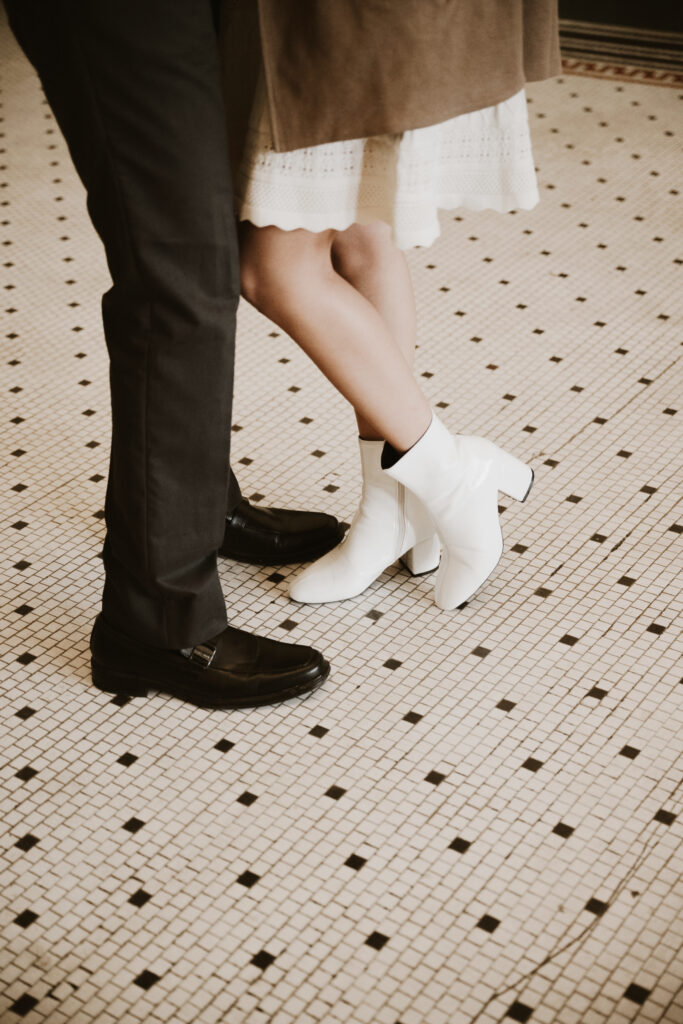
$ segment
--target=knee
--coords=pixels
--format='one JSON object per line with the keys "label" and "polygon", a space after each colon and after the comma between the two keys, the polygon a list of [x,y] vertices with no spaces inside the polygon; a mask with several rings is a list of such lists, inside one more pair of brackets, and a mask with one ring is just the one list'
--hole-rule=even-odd
{"label": "knee", "polygon": [[253,256],[241,252],[240,259],[240,295],[259,310],[263,304],[263,297],[267,291],[263,281],[264,275]]}
{"label": "knee", "polygon": [[362,278],[366,279],[380,265],[394,249],[389,226],[383,222],[377,221],[366,225],[355,224],[342,232],[338,232],[333,243],[332,256],[335,268],[341,275],[351,282]]}
{"label": "knee", "polygon": [[258,239],[250,233],[243,235],[240,241],[240,293],[249,303],[258,309],[262,309],[270,287],[267,279],[270,275],[272,262],[268,257],[268,248],[260,244]]}
{"label": "knee", "polygon": [[329,249],[332,232],[315,234],[302,230],[286,231],[273,227],[255,228],[250,225],[242,234],[240,240],[240,289],[243,297],[268,317],[284,295],[295,293],[302,280],[319,279],[327,267],[331,268]]}

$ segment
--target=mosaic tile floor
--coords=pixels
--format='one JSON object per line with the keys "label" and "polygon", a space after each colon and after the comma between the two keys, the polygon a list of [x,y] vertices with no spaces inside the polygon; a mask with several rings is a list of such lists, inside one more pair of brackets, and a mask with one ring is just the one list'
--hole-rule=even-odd
{"label": "mosaic tile floor", "polygon": [[[485,590],[460,612],[442,613],[431,604],[431,578],[411,579],[395,567],[349,604],[305,608],[287,601],[285,580],[297,567],[258,569],[222,562],[222,580],[234,625],[323,646],[334,666],[329,681],[306,700],[244,712],[204,711],[160,695],[141,701],[111,700],[90,686],[86,641],[98,603],[109,424],[106,356],[99,321],[99,296],[108,283],[103,257],[85,213],[84,197],[36,80],[2,27],[0,179],[3,428],[2,818],[0,930],[0,1021],[119,1022],[430,1024],[683,1022],[681,798],[682,690],[677,673],[676,456],[681,444],[681,376],[676,374],[681,308],[680,130],[683,94],[674,89],[567,76],[528,89],[543,203],[529,214],[445,214],[438,244],[410,255],[421,321],[418,366],[425,388],[451,428],[490,436],[534,464],[537,483],[529,501],[503,512],[507,554]],[[233,460],[245,492],[266,503],[329,509],[348,521],[360,491],[350,411],[289,339],[245,305],[239,323]]]}

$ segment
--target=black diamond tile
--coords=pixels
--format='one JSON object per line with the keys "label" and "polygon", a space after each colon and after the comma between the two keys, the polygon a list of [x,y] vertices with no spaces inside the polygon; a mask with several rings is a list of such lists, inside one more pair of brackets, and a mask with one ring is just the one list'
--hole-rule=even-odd
{"label": "black diamond tile", "polygon": [[420,714],[412,711],[407,713],[403,716],[403,720],[408,722],[411,724],[415,724],[421,720],[423,716]]}
{"label": "black diamond tile", "polygon": [[472,845],[470,841],[468,841],[461,837],[457,837],[450,843],[448,848],[455,851],[455,852],[462,853],[466,852],[470,847]]}
{"label": "black diamond tile", "polygon": [[582,497],[572,494],[568,496],[567,495],[566,501],[572,503],[578,503],[582,501]]}
{"label": "black diamond tile", "polygon": [[535,772],[539,770],[543,765],[543,762],[531,757],[526,759],[524,763],[522,764],[522,768]]}
{"label": "black diamond tile", "polygon": [[366,864],[367,860],[359,855],[355,854],[351,854],[344,863],[344,865],[349,867],[356,871],[359,870]]}
{"label": "black diamond tile", "polygon": [[246,791],[237,798],[237,802],[245,806],[250,806],[258,799],[257,795],[252,794],[248,791]]}
{"label": "black diamond tile", "polygon": [[280,628],[287,630],[285,631],[290,631],[294,629],[298,624],[296,621],[289,618],[280,623]]}
{"label": "black diamond tile", "polygon": [[268,581],[276,584],[281,582],[286,578],[282,573],[274,572],[267,577]]}
{"label": "black diamond tile", "polygon": [[23,782],[27,782],[38,774],[37,770],[33,768],[29,765],[27,765],[15,773],[15,777],[19,779]]}
{"label": "black diamond tile", "polygon": [[337,786],[330,786],[324,795],[336,800],[340,799],[344,795],[346,791],[344,788]]}
{"label": "black diamond tile", "polygon": [[609,904],[596,898],[592,898],[587,901],[584,909],[597,916],[603,915],[609,909]]}
{"label": "black diamond tile", "polygon": [[26,706],[16,712],[16,716],[23,720],[26,720],[36,713],[35,709]]}
{"label": "black diamond tile", "polygon": [[369,618],[374,621],[378,621],[382,617],[384,613],[376,609],[371,609],[365,616]]}
{"label": "black diamond tile", "polygon": [[129,898],[128,902],[139,908],[143,906],[152,898],[150,894],[144,891],[144,889],[139,889]]}
{"label": "black diamond tile", "polygon": [[639,489],[641,493],[645,493],[649,495],[653,494],[657,492],[657,488],[649,485],[645,485]]}
{"label": "black diamond tile", "polygon": [[625,757],[629,759],[635,759],[640,752],[640,750],[629,745],[625,745],[619,752],[620,755]]}
{"label": "black diamond tile", "polygon": [[319,449],[317,449],[310,453],[314,456],[314,457],[319,458],[323,457],[326,453]]}
{"label": "black diamond tile", "polygon": [[510,711],[517,705],[513,702],[507,699],[501,699],[496,706],[496,708],[502,710],[506,713]]}
{"label": "black diamond tile", "polygon": [[214,745],[214,749],[215,749],[222,753],[228,752],[230,750],[235,746],[234,742],[227,739],[223,738]]}
{"label": "black diamond tile", "polygon": [[382,665],[390,670],[394,670],[403,665],[401,661],[394,659],[389,659]]}
{"label": "black diamond tile", "polygon": [[606,536],[598,533],[594,533],[589,539],[598,543],[604,543],[607,538]]}
{"label": "black diamond tile", "polygon": [[483,646],[478,646],[473,649],[471,653],[478,657],[485,658],[492,651]]}
{"label": "black diamond tile", "polygon": [[134,984],[145,990],[150,989],[156,982],[160,980],[160,976],[149,970],[145,970],[134,979]]}
{"label": "black diamond tile", "polygon": [[633,454],[627,450],[621,449],[623,450],[620,450],[616,453],[618,457],[628,458]]}
{"label": "black diamond tile", "polygon": [[654,633],[652,634],[660,635],[664,632],[666,628],[663,624],[653,623],[647,627],[647,632]]}
{"label": "black diamond tile", "polygon": [[137,760],[137,756],[129,752],[126,752],[117,759],[117,763],[122,765],[124,767],[129,767]]}
{"label": "black diamond tile", "polygon": [[543,464],[548,466],[552,468],[554,468],[559,464],[558,460],[557,460],[550,458],[545,460]]}
{"label": "black diamond tile", "polygon": [[112,698],[112,699],[109,703],[119,707],[123,707],[132,701],[132,698],[128,696],[119,694]]}
{"label": "black diamond tile", "polygon": [[29,524],[23,520],[19,520],[11,524],[12,528],[19,530],[22,530]]}
{"label": "black diamond tile", "polygon": [[514,1001],[507,1012],[505,1016],[521,1024],[525,1024],[530,1018],[534,1009],[518,1001]]}
{"label": "black diamond tile", "polygon": [[434,770],[433,770],[425,777],[425,781],[437,786],[443,781],[444,781],[447,776],[443,774]]}
{"label": "black diamond tile", "polygon": [[670,826],[676,820],[676,814],[660,808],[655,814],[653,820],[660,823]]}
{"label": "black diamond tile", "polygon": [[269,966],[275,961],[275,956],[262,949],[261,951],[252,958],[250,962],[261,970],[265,970]]}
{"label": "black diamond tile", "polygon": [[552,590],[548,588],[542,587],[538,587],[534,592],[535,595],[545,598],[552,594]]}
{"label": "black diamond tile", "polygon": [[250,888],[262,877],[248,870],[240,875],[236,880],[240,884],[248,888]]}
{"label": "black diamond tile", "polygon": [[552,831],[553,833],[558,835],[562,838],[568,838],[572,835],[574,831],[574,827],[568,825],[562,822],[558,822],[554,827]]}
{"label": "black diamond tile", "polygon": [[27,852],[40,842],[38,838],[29,833],[19,839],[15,844],[16,847],[25,852]]}
{"label": "black diamond tile", "polygon": [[26,1016],[28,1013],[38,1005],[38,1000],[29,994],[25,993],[14,1002],[9,1008],[10,1011],[20,1017]]}
{"label": "black diamond tile", "polygon": [[21,560],[14,564],[13,568],[18,569],[16,570],[22,571],[27,568],[33,563],[31,563],[25,560]]}
{"label": "black diamond tile", "polygon": [[477,922],[476,927],[480,928],[488,933],[492,933],[496,930],[500,923],[500,921],[490,915],[486,914]]}
{"label": "black diamond tile", "polygon": [[309,732],[309,734],[317,738],[321,738],[327,734],[329,730],[321,725],[315,725]]}
{"label": "black diamond tile", "polygon": [[587,692],[587,696],[592,697],[597,699],[601,699],[607,696],[608,691],[599,687],[594,686]]}
{"label": "black diamond tile", "polygon": [[649,996],[651,991],[635,983],[631,983],[626,990],[623,997],[637,1004],[642,1006]]}
{"label": "black diamond tile", "polygon": [[133,834],[140,830],[144,825],[145,823],[135,817],[131,817],[125,824],[124,822],[123,828],[127,831]]}
{"label": "black diamond tile", "polygon": [[38,919],[38,915],[32,911],[27,909],[22,912],[14,919],[14,923],[23,928],[28,927]]}
{"label": "black diamond tile", "polygon": [[379,950],[389,941],[388,937],[376,931],[371,933],[365,941],[365,944],[368,945],[374,949]]}
{"label": "black diamond tile", "polygon": [[617,583],[624,586],[629,587],[637,581],[635,579],[624,575],[617,580]]}
{"label": "black diamond tile", "polygon": [[572,646],[577,643],[579,638],[573,636],[569,634],[565,634],[560,638],[559,642],[567,645]]}

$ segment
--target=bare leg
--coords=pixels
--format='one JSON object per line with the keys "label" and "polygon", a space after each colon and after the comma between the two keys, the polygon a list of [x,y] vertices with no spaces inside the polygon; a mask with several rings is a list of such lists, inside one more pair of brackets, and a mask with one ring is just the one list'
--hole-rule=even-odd
{"label": "bare leg", "polygon": [[[332,263],[337,272],[371,303],[380,314],[408,364],[412,367],[416,340],[416,319],[415,302],[410,274],[404,254],[393,243],[389,226],[380,220],[366,225],[353,225],[345,231],[336,233],[332,243]],[[379,439],[368,422],[358,415],[358,431],[361,438],[371,440]]]}
{"label": "bare leg", "polygon": [[258,228],[243,221],[241,240],[241,287],[246,299],[289,334],[313,360],[330,381],[353,406],[359,421],[372,437],[384,439],[399,451],[407,451],[426,431],[431,421],[431,410],[384,318],[373,304],[335,270],[332,260],[332,246],[339,233],[332,231],[314,233],[303,230],[285,231],[272,226]]}

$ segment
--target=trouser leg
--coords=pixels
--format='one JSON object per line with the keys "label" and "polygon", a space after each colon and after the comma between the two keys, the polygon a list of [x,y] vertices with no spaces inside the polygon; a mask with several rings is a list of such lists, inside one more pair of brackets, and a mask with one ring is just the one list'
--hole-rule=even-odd
{"label": "trouser leg", "polygon": [[104,331],[110,359],[112,446],[106,505],[104,616],[114,625],[148,643],[164,647],[190,646],[220,631],[227,621],[214,554],[222,539],[228,495],[235,314],[239,293],[238,261],[215,31],[210,0],[7,0],[11,26],[37,71],[87,192],[89,216],[103,241],[113,284],[102,300]]}
{"label": "trouser leg", "polygon": [[242,493],[238,482],[234,473],[231,468],[229,471],[228,490],[228,495],[226,509],[226,515],[232,513],[242,499]]}

